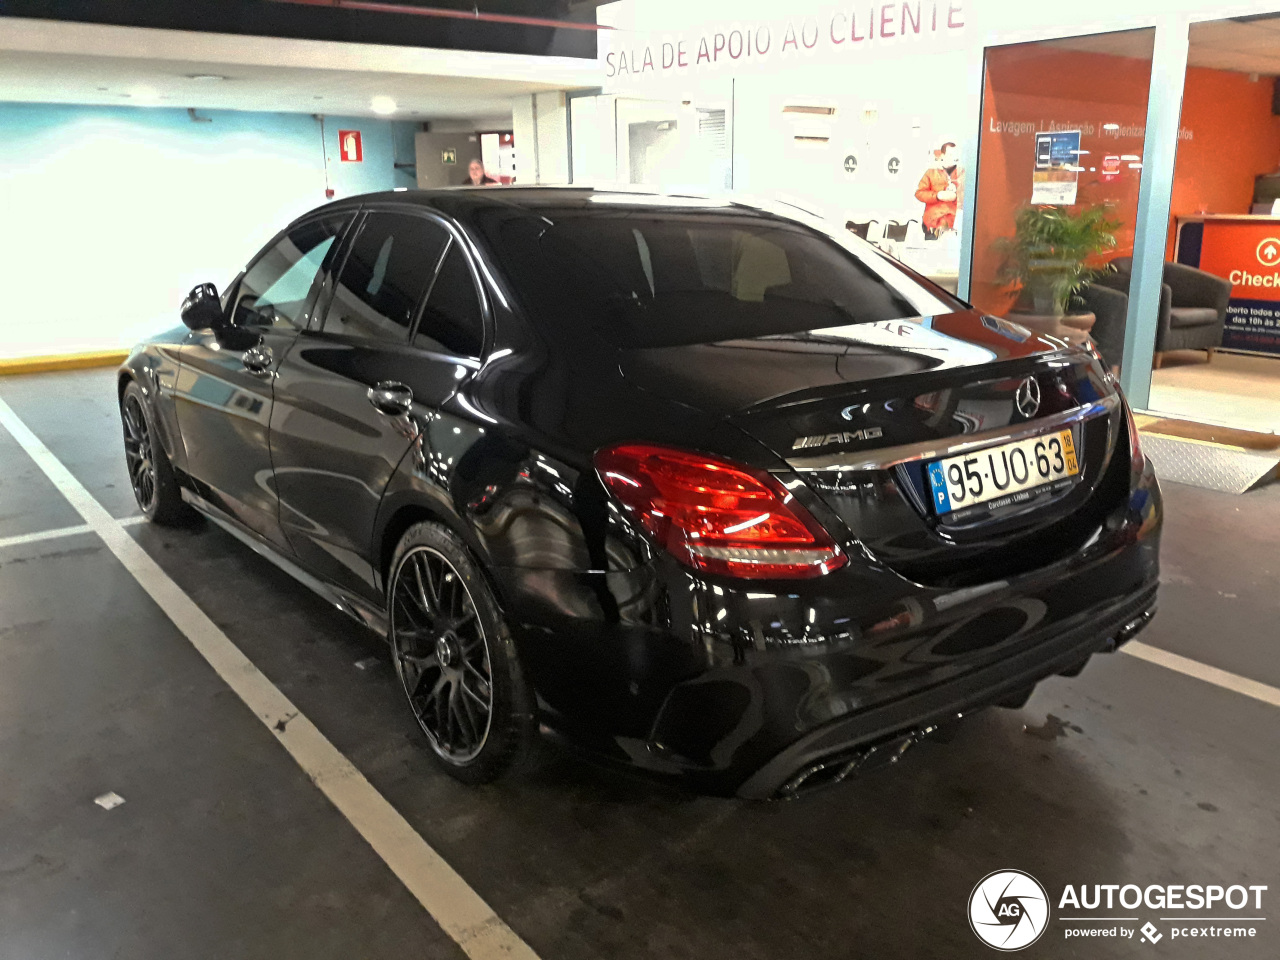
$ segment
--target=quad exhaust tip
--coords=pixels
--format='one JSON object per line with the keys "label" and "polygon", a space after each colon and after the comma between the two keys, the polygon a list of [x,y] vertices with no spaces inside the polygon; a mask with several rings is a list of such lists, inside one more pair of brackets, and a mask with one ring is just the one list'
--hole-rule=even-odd
{"label": "quad exhaust tip", "polygon": [[906,733],[893,736],[877,744],[836,755],[811,764],[800,771],[778,789],[777,798],[791,799],[815,789],[836,784],[872,769],[897,763],[908,749],[926,739],[948,739],[955,725],[965,714],[957,713],[954,719],[917,728]]}
{"label": "quad exhaust tip", "polygon": [[[947,740],[964,713],[957,713],[953,719],[917,728],[903,734],[893,736],[879,743],[834,755],[806,766],[778,789],[776,796],[781,799],[791,799],[815,789],[836,784],[874,768],[897,763],[908,749],[926,739]],[[1112,652],[1131,639],[1149,624],[1157,611],[1154,605],[1126,623],[1102,644],[1101,651]],[[996,705],[1016,708],[1025,704],[1034,689],[1034,684],[1012,694]],[[1079,673],[1087,662],[1087,658],[1063,671],[1062,675],[1073,676]]]}

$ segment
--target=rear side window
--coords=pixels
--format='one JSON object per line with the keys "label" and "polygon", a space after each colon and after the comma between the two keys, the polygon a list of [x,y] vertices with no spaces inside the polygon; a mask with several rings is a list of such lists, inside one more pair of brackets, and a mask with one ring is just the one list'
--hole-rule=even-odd
{"label": "rear side window", "polygon": [[543,322],[558,322],[568,309],[607,339],[623,347],[660,347],[776,335],[791,335],[843,326],[950,312],[963,307],[925,288],[892,263],[871,253],[861,258],[819,233],[782,219],[747,214],[656,212],[611,205],[610,209],[545,211],[539,221],[511,220],[486,228],[503,261]]}
{"label": "rear side window", "polygon": [[298,329],[306,325],[315,281],[348,217],[340,215],[304,223],[294,228],[256,260],[242,279],[236,293],[234,321],[237,325],[283,329]]}
{"label": "rear side window", "polygon": [[481,304],[472,275],[462,251],[453,243],[445,257],[428,297],[414,340],[415,346],[460,357],[479,358],[483,341],[483,324]]}
{"label": "rear side window", "polygon": [[411,214],[375,213],[369,215],[359,232],[343,265],[323,326],[324,332],[405,342],[412,322],[449,239],[448,231],[429,219]]}

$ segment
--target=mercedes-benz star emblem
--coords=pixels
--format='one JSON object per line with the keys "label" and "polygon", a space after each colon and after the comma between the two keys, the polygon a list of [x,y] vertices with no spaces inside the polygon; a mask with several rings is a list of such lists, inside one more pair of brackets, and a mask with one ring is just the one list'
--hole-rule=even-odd
{"label": "mercedes-benz star emblem", "polygon": [[1039,385],[1034,377],[1027,377],[1017,388],[1015,399],[1017,408],[1024,418],[1029,419],[1035,416],[1039,409],[1041,401],[1041,393]]}

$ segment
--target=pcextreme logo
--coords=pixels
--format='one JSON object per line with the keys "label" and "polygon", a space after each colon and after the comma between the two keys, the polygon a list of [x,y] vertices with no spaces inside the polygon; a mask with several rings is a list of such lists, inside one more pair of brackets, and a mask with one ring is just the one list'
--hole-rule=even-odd
{"label": "pcextreme logo", "polygon": [[[1263,900],[1267,885],[1171,884],[1066,884],[1057,900],[1058,919],[1064,939],[1114,938],[1151,946],[1167,938],[1171,945],[1186,939],[1228,940],[1257,938],[1259,925],[1266,922]],[[990,947],[1005,952],[1019,951],[1039,940],[1050,925],[1050,897],[1043,885],[1029,874],[1014,868],[991,872],[975,886],[968,900],[969,923],[976,936]],[[1138,915],[1148,910],[1156,915],[1151,917]]]}

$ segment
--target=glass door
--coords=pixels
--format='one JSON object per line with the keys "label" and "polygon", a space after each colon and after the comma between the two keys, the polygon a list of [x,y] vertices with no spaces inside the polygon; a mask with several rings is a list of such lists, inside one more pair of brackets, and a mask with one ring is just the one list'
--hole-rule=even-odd
{"label": "glass door", "polygon": [[1121,365],[1138,200],[1155,30],[1146,29],[990,47],[986,52],[969,298],[980,309],[1042,332],[1070,339],[1091,335],[1110,364]]}

